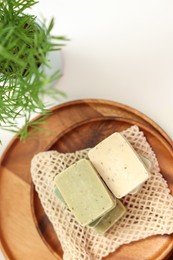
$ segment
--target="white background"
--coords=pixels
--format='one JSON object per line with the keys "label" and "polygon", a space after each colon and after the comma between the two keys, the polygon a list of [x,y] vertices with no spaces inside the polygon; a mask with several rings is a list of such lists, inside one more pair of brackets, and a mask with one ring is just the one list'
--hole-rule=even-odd
{"label": "white background", "polygon": [[[49,14],[47,17],[55,16],[56,20],[55,32],[59,34],[67,35],[71,40],[63,50],[64,66],[64,76],[59,83],[59,87],[67,93],[70,99],[93,97],[111,99],[131,106],[143,112],[154,120],[173,138],[173,34],[173,1],[147,0],[148,1],[133,0],[129,1],[105,0],[56,0],[42,1],[37,7],[37,13]],[[51,6],[56,3],[56,8]]]}
{"label": "white background", "polygon": [[[43,16],[49,20],[53,16],[55,20],[54,34],[67,36],[70,40],[62,50],[63,63],[64,65],[63,71],[64,75],[58,83],[57,87],[66,92],[69,100],[84,98],[97,98],[113,100],[128,105],[137,109],[144,113],[151,118],[163,128],[173,140],[173,0],[147,0],[143,1],[139,0],[53,0],[41,0],[30,12],[39,16]],[[12,134],[0,130],[0,139],[4,142],[0,149],[1,155],[12,136]]]}

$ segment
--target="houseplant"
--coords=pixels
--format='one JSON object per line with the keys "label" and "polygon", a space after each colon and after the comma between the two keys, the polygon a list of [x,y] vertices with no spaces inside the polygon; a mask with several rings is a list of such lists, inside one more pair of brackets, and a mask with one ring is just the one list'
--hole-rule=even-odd
{"label": "houseplant", "polygon": [[[45,21],[39,21],[37,17],[34,15],[26,13],[27,9],[32,7],[39,1],[33,0],[0,0],[0,127],[12,131],[19,133],[21,140],[26,137],[32,113],[41,114],[44,118],[49,113],[42,100],[42,95],[45,93],[54,97],[58,97],[64,94],[51,85],[52,83],[61,76],[58,70],[50,76],[46,75],[45,68],[50,66],[47,56],[49,52],[61,49],[66,38],[61,36],[53,36],[52,31],[54,24],[53,18],[47,26]],[[17,120],[20,117],[24,118],[24,127],[18,129]],[[37,120],[33,126],[37,124]]]}

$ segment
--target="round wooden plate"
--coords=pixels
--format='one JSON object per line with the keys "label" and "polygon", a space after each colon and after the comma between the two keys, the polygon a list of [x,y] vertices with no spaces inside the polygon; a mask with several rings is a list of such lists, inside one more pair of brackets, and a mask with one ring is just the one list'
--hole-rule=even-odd
{"label": "round wooden plate", "polygon": [[[110,117],[106,117],[104,118],[96,118],[85,121],[67,129],[48,147],[48,150],[56,150],[63,153],[72,152],[94,146],[115,131],[119,132],[128,128],[133,125],[138,125],[145,135],[148,141],[152,147],[158,159],[164,177],[168,179],[173,172],[173,152],[166,143],[164,139],[154,131],[136,121],[122,118]],[[155,236],[150,238],[123,246],[114,253],[104,259],[141,259],[141,251],[146,259],[163,259],[162,257],[167,255],[173,246],[173,241],[171,236]],[[58,239],[43,209],[37,194],[33,188],[31,194],[31,200],[33,211],[33,216],[38,230],[43,240],[53,253],[58,257],[62,257],[63,253]],[[173,188],[169,182],[172,193],[173,192]]]}
{"label": "round wooden plate", "polygon": [[[32,182],[30,172],[30,163],[33,156],[39,152],[47,149],[58,137],[62,132],[78,123],[87,120],[98,117],[103,118],[107,116],[121,117],[140,122],[145,126],[156,132],[170,149],[172,149],[172,141],[160,127],[148,117],[132,108],[116,102],[104,100],[87,99],[85,100],[79,100],[65,103],[52,108],[52,115],[50,115],[42,126],[45,131],[37,131],[31,134],[29,138],[24,142],[20,142],[17,136],[12,140],[1,158],[0,175],[0,230],[1,246],[7,259],[24,260],[34,260],[43,259],[41,260],[57,259],[48,248],[40,237],[39,233],[36,228],[31,209],[30,198],[30,191]],[[171,242],[172,238],[170,236],[165,241]],[[169,177],[171,182],[172,177]]]}

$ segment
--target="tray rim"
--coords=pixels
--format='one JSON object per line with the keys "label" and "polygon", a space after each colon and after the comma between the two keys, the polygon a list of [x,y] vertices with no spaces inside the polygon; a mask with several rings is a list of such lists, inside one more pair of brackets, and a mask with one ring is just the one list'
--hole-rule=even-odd
{"label": "tray rim", "polygon": [[[166,132],[153,120],[142,112],[130,106],[116,101],[104,99],[99,99],[88,98],[84,99],[77,99],[65,102],[54,106],[49,109],[51,113],[58,109],[59,110],[66,107],[72,106],[77,104],[81,104],[83,102],[90,105],[93,103],[95,104],[99,103],[103,104],[105,103],[109,105],[116,106],[128,111],[140,117],[142,116],[147,123],[151,124],[152,127],[156,128],[157,131],[164,137],[171,147],[173,147],[173,142],[172,140]],[[6,154],[16,139],[19,139],[19,136],[16,134],[11,140],[5,149],[0,158],[0,166],[3,161]],[[37,115],[30,121],[32,122],[40,118],[41,116],[42,115]]]}

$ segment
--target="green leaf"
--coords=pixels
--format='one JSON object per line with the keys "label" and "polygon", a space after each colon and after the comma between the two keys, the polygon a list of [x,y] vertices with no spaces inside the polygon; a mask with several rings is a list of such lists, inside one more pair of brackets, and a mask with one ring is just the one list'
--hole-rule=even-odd
{"label": "green leaf", "polygon": [[[67,40],[65,36],[55,36],[51,34],[54,24],[54,18],[51,19],[48,26],[46,26],[46,20],[40,21],[37,24],[37,17],[34,15],[25,13],[26,9],[34,6],[39,1],[31,0],[0,0],[0,127],[18,133],[23,140],[28,135],[28,129],[33,128],[39,130],[42,124],[39,119],[30,124],[30,120],[33,113],[40,114],[44,117],[49,115],[45,106],[42,95],[47,95],[57,99],[65,97],[65,93],[57,89],[53,84],[57,80],[62,76],[58,70],[50,76],[46,75],[45,68],[51,66],[47,58],[47,54],[51,51],[56,49],[60,50]],[[22,129],[18,128],[17,123],[17,118],[23,118],[26,123]]]}

